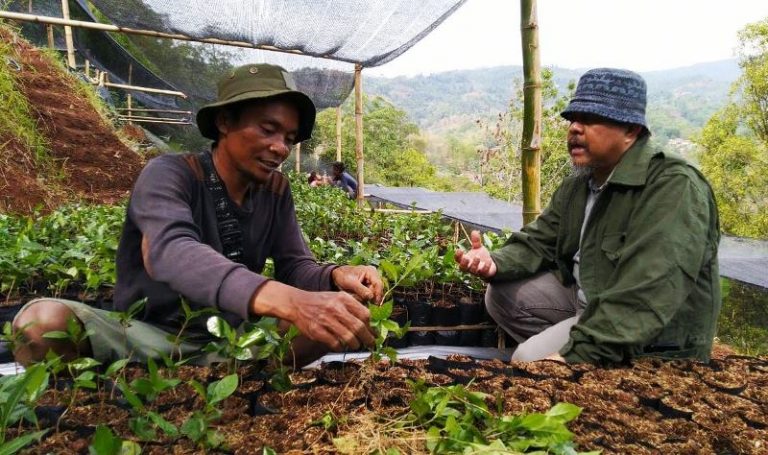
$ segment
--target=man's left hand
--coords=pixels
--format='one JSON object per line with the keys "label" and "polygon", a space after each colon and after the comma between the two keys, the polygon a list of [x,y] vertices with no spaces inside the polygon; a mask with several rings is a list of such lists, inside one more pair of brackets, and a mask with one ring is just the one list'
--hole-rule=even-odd
{"label": "man's left hand", "polygon": [[372,266],[340,266],[333,270],[332,275],[332,279],[335,285],[341,290],[349,293],[362,302],[372,302],[377,304],[381,303],[383,296],[383,284],[380,276],[376,268]]}

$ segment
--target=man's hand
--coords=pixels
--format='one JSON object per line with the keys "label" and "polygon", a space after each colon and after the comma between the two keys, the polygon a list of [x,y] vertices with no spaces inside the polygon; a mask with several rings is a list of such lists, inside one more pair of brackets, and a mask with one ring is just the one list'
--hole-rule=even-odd
{"label": "man's hand", "polygon": [[371,266],[340,266],[333,270],[332,275],[332,279],[335,285],[341,290],[349,293],[362,303],[369,302],[380,304],[383,297],[383,286],[381,278],[376,268]]}
{"label": "man's hand", "polygon": [[260,288],[253,298],[251,304],[251,313],[277,317],[296,326],[303,335],[309,339],[323,344],[335,351],[357,350],[362,346],[373,346],[375,337],[370,328],[370,311],[347,292],[310,292],[297,289],[275,281],[269,281]]}
{"label": "man's hand", "polygon": [[470,237],[471,249],[465,252],[461,249],[457,249],[454,256],[460,270],[470,273],[484,279],[489,279],[496,275],[497,267],[492,258],[489,251],[483,246],[479,231],[472,231]]}

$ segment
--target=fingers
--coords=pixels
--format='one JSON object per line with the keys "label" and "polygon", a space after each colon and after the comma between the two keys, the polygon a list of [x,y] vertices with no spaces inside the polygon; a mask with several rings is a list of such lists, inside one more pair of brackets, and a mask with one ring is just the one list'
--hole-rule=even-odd
{"label": "fingers", "polygon": [[475,230],[473,230],[470,235],[470,238],[472,249],[477,249],[482,248],[482,241],[481,236],[479,231]]}

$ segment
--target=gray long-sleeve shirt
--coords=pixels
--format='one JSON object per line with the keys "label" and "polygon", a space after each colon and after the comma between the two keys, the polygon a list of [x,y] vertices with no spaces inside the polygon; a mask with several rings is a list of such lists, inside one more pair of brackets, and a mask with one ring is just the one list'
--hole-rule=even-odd
{"label": "gray long-sleeve shirt", "polygon": [[[152,323],[173,332],[179,328],[182,320],[180,297],[184,297],[193,308],[216,307],[231,324],[236,325],[249,318],[248,303],[258,288],[269,279],[261,274],[268,256],[274,259],[276,280],[301,289],[316,291],[332,289],[331,272],[334,266],[319,266],[305,243],[298,224],[288,179],[276,171],[266,184],[258,185],[249,190],[241,207],[235,209],[243,234],[244,264],[232,262],[223,256],[213,199],[203,181],[204,174],[196,155],[163,155],[150,161],[139,176],[130,199],[117,255],[117,279],[114,298],[115,310],[124,311],[134,302],[146,297],[148,302],[138,319]],[[190,335],[205,334],[204,321],[199,321],[190,328]]]}

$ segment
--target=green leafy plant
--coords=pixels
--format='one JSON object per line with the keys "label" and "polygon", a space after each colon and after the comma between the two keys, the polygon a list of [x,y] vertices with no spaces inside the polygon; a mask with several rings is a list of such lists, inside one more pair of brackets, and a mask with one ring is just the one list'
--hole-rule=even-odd
{"label": "green leafy plant", "polygon": [[397,359],[397,351],[393,348],[384,346],[385,341],[390,334],[396,338],[401,338],[407,333],[410,326],[410,321],[402,328],[396,321],[389,319],[393,310],[393,303],[391,300],[381,305],[368,304],[368,308],[370,312],[370,325],[376,334],[377,334],[370,358],[373,362],[378,362],[383,356],[387,356],[393,364]]}
{"label": "green leafy plant", "polygon": [[253,324],[249,324],[245,329],[243,334],[239,335],[235,329],[224,319],[218,316],[213,316],[207,319],[207,327],[209,332],[220,340],[218,341],[213,341],[204,347],[204,352],[209,352],[216,353],[228,360],[230,367],[229,369],[231,373],[235,373],[239,361],[250,360],[254,358],[253,350],[249,349],[253,346],[262,346],[266,344],[268,335],[264,329]]}
{"label": "green leafy plant", "polygon": [[94,434],[91,445],[88,447],[89,455],[137,455],[141,454],[141,448],[136,442],[128,440],[124,440],[114,434],[114,433],[109,427],[102,425],[98,425]]}
{"label": "green leafy plant", "polygon": [[93,331],[89,329],[85,330],[79,321],[73,316],[71,316],[67,319],[65,331],[50,331],[43,334],[43,338],[55,340],[68,341],[76,348],[76,356],[80,357],[80,349],[86,342],[89,336],[93,334]]}
{"label": "green leafy plant", "polygon": [[46,390],[48,385],[49,374],[44,365],[37,364],[31,366],[23,373],[16,375],[0,376],[0,454],[13,454],[40,438],[50,430],[46,429],[22,434],[13,439],[6,442],[6,434],[9,427],[18,422],[25,420],[37,426],[37,420],[34,410],[34,405]]}
{"label": "green leafy plant", "polygon": [[198,382],[193,380],[189,382],[193,389],[198,393],[205,403],[203,410],[194,411],[190,418],[185,421],[181,428],[181,433],[203,448],[216,448],[221,446],[223,442],[222,436],[212,426],[221,416],[221,411],[216,407],[219,403],[234,393],[238,384],[238,378],[237,374],[231,374],[218,381],[213,382],[206,388]]}
{"label": "green leafy plant", "polygon": [[[426,429],[426,444],[431,453],[528,453],[532,450],[536,453],[545,453],[569,455],[578,454],[572,441],[573,435],[565,425],[580,415],[581,408],[568,403],[558,403],[545,413],[533,413],[516,416],[497,416],[490,411],[486,403],[488,394],[469,390],[463,385],[440,387],[427,387],[423,381],[408,381],[414,391],[414,398],[410,404],[411,412],[403,419],[406,423]],[[587,452],[592,455],[599,452]]]}

